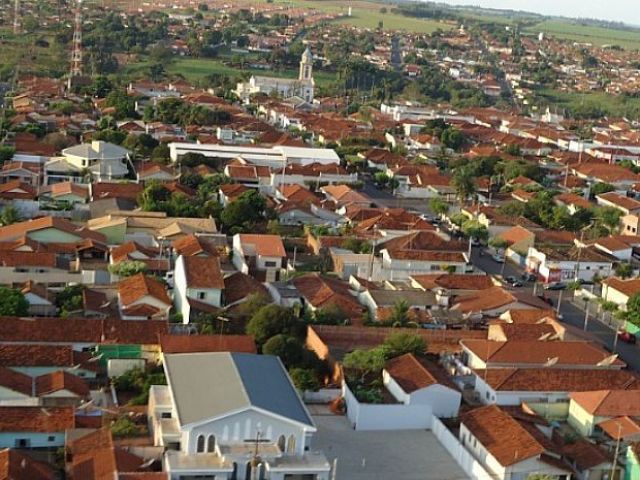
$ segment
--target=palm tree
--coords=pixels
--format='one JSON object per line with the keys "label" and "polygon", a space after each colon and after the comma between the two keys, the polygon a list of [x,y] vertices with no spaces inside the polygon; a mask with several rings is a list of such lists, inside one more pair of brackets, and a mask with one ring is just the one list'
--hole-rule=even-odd
{"label": "palm tree", "polygon": [[463,205],[466,200],[475,195],[476,191],[476,187],[472,173],[469,169],[459,169],[454,175],[452,179],[452,183],[461,206]]}
{"label": "palm tree", "polygon": [[389,320],[394,326],[396,325],[402,326],[406,324],[408,320],[409,309],[409,305],[407,301],[403,299],[399,299],[401,300],[396,301],[393,307]]}

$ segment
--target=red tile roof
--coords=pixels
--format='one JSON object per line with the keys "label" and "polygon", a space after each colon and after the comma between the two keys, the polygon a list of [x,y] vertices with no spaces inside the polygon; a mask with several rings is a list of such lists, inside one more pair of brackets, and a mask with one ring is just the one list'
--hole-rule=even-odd
{"label": "red tile roof", "polygon": [[524,461],[528,459],[538,457],[545,452],[544,446],[517,421],[498,406],[490,405],[469,411],[461,416],[461,422],[492,456],[504,467],[510,466]]}
{"label": "red tile roof", "polygon": [[182,257],[182,261],[185,269],[186,283],[187,288],[202,289],[219,289],[221,290],[225,288],[223,277],[221,270],[219,258],[212,256],[207,257],[191,256]]}
{"label": "red tile roof", "polygon": [[49,395],[64,390],[70,391],[80,397],[85,398],[89,396],[89,387],[85,380],[68,372],[62,370],[35,377],[36,396]]}
{"label": "red tile roof", "polygon": [[280,236],[278,235],[256,234],[239,234],[240,242],[244,245],[251,245],[255,251],[257,255],[273,257],[286,257],[286,252]]}
{"label": "red tile roof", "polygon": [[127,307],[146,296],[151,296],[168,305],[172,304],[165,287],[160,281],[140,273],[120,281],[118,285],[118,292],[123,306]]}
{"label": "red tile roof", "polygon": [[592,415],[602,417],[631,416],[640,416],[640,390],[596,390],[598,391],[580,392],[575,392],[570,395],[572,401],[579,405],[586,411]]}
{"label": "red tile roof", "polygon": [[256,349],[255,342],[252,336],[246,335],[163,335],[159,337],[163,354],[204,352],[232,352],[255,353]]}
{"label": "red tile roof", "polygon": [[0,406],[0,432],[60,433],[75,427],[74,411],[74,407],[70,406],[66,407],[19,407]]}
{"label": "red tile roof", "polygon": [[33,378],[30,376],[16,371],[10,368],[4,367],[0,367],[0,387],[1,387],[29,396],[33,396]]}
{"label": "red tile roof", "polygon": [[0,479],[7,480],[56,480],[58,477],[53,467],[46,463],[35,460],[31,457],[17,450],[11,449],[4,449],[0,451]]}

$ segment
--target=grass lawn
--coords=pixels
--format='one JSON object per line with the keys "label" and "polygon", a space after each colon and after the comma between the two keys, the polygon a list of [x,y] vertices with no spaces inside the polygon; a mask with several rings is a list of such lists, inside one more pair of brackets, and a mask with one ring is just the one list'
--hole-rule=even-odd
{"label": "grass lawn", "polygon": [[600,46],[605,45],[618,45],[626,49],[640,49],[640,30],[620,30],[594,26],[587,26],[574,23],[555,20],[547,20],[530,27],[527,27],[526,31],[535,34],[542,32],[549,34],[555,37],[582,43],[589,43]]}
{"label": "grass lawn", "polygon": [[[277,71],[273,70],[250,69],[248,68],[242,69],[233,67],[223,64],[221,60],[215,59],[207,59],[183,57],[177,57],[170,63],[166,67],[167,72],[171,74],[182,74],[188,81],[197,81],[212,73],[219,73],[232,76],[244,73],[258,75],[288,78],[296,78],[299,70],[295,69]],[[149,65],[147,61],[142,61],[129,64],[124,67],[124,72],[134,77],[146,74]],[[324,86],[335,80],[335,73],[314,70],[314,77],[317,86]]]}

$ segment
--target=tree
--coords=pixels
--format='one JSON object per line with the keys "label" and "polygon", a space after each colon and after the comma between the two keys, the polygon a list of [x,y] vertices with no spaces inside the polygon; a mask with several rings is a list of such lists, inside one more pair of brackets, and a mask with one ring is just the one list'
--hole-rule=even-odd
{"label": "tree", "polygon": [[300,340],[294,337],[282,334],[277,334],[266,341],[262,348],[262,354],[278,356],[286,367],[290,368],[297,365],[303,360],[304,348]]}
{"label": "tree", "polygon": [[257,222],[264,219],[266,206],[266,202],[263,196],[255,190],[252,189],[243,193],[235,200],[230,203],[221,213],[221,220],[223,225],[228,232],[235,233],[242,231],[248,231],[252,230]]}
{"label": "tree", "polygon": [[435,215],[442,216],[448,213],[450,207],[447,202],[440,198],[433,198],[429,200],[429,208]]}
{"label": "tree", "polygon": [[612,234],[617,230],[622,212],[614,207],[601,207],[596,209],[595,217],[597,225],[605,229]]}
{"label": "tree", "polygon": [[15,153],[15,148],[10,146],[0,145],[0,163],[5,163],[9,161],[13,158],[13,156]]}
{"label": "tree", "polygon": [[594,197],[598,195],[599,195],[610,192],[615,191],[615,186],[613,185],[608,183],[598,182],[591,187],[590,192],[591,196]]}
{"label": "tree", "polygon": [[262,346],[272,337],[279,334],[284,334],[302,338],[305,333],[305,326],[300,320],[295,317],[291,308],[287,308],[274,304],[261,307],[251,318],[246,327],[246,333],[253,336],[258,345]]}
{"label": "tree", "polygon": [[0,287],[0,315],[5,316],[18,316],[23,317],[28,316],[29,304],[24,295],[20,290],[6,287]]}
{"label": "tree", "polygon": [[389,321],[392,325],[405,326],[409,319],[409,312],[410,308],[408,303],[405,299],[400,299],[395,302],[393,307],[389,319]]}
{"label": "tree", "polygon": [[615,274],[619,277],[623,279],[627,279],[631,277],[633,274],[633,268],[630,263],[621,263],[616,266],[615,270]]}
{"label": "tree", "polygon": [[138,435],[140,430],[138,426],[126,415],[122,415],[112,422],[110,429],[113,436],[117,438],[121,438],[134,437]]}
{"label": "tree", "polygon": [[503,251],[510,245],[507,241],[503,239],[498,237],[494,237],[489,241],[489,245],[495,249],[497,251]]}
{"label": "tree", "polygon": [[367,350],[355,350],[345,355],[343,359],[343,366],[347,371],[348,376],[350,374],[349,370],[353,371],[359,378],[361,382],[369,375],[378,375],[382,370],[387,360],[385,351],[381,348],[375,348]]}
{"label": "tree", "polygon": [[374,180],[377,185],[381,187],[386,187],[389,182],[390,178],[389,177],[386,173],[382,172],[376,172],[374,175]]}
{"label": "tree", "polygon": [[300,392],[311,391],[317,391],[321,386],[317,373],[313,369],[299,368],[292,368],[289,372],[289,374],[293,383]]}
{"label": "tree", "polygon": [[83,308],[83,295],[84,285],[72,285],[66,287],[56,295],[56,305],[60,310],[60,315],[63,317],[67,317],[70,313],[81,311]]}
{"label": "tree", "polygon": [[401,332],[396,332],[388,336],[382,345],[382,348],[385,353],[385,357],[387,360],[409,353],[419,356],[424,355],[427,349],[427,345],[423,337],[417,334]]}
{"label": "tree", "polygon": [[456,192],[460,204],[462,204],[475,195],[476,191],[476,187],[473,174],[469,168],[463,167],[456,171],[452,178],[451,182]]}
{"label": "tree", "polygon": [[4,225],[9,225],[20,222],[22,220],[20,214],[16,208],[16,207],[12,205],[7,205],[9,206],[4,207],[0,213],[0,222]]}
{"label": "tree", "polygon": [[486,241],[489,236],[489,232],[486,227],[475,220],[467,220],[461,227],[462,231],[467,237],[476,239],[479,241]]}
{"label": "tree", "polygon": [[140,273],[144,273],[147,269],[147,265],[144,261],[129,260],[125,260],[115,264],[109,265],[108,270],[111,274],[119,276],[124,278],[132,276]]}
{"label": "tree", "polygon": [[620,312],[620,317],[627,322],[640,327],[640,293],[636,293],[628,299],[626,306],[626,311]]}

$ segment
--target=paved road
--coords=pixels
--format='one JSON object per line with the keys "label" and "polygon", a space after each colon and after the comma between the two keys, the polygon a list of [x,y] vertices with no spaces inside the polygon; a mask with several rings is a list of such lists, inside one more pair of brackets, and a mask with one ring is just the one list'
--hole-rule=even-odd
{"label": "paved road", "polygon": [[[614,343],[616,335],[616,330],[606,323],[595,319],[596,306],[590,304],[590,313],[586,331],[584,330],[585,316],[584,305],[581,300],[576,300],[576,303],[572,302],[573,293],[569,291],[563,291],[560,309],[562,320],[569,332],[575,336],[601,344],[610,351],[614,352]],[[621,342],[616,342],[615,351],[633,370],[640,371],[640,350],[636,345],[632,345]],[[496,262],[486,253],[481,257],[479,248],[474,248],[472,256],[473,265],[491,275],[500,275],[503,265]],[[524,270],[519,268],[508,262],[504,267],[504,276],[512,275],[518,279]],[[560,292],[543,291],[542,286],[538,285],[536,290],[538,294],[544,293],[548,297],[552,299],[556,308]],[[525,291],[533,294],[534,288],[534,283],[527,283],[524,287],[516,290]]]}

